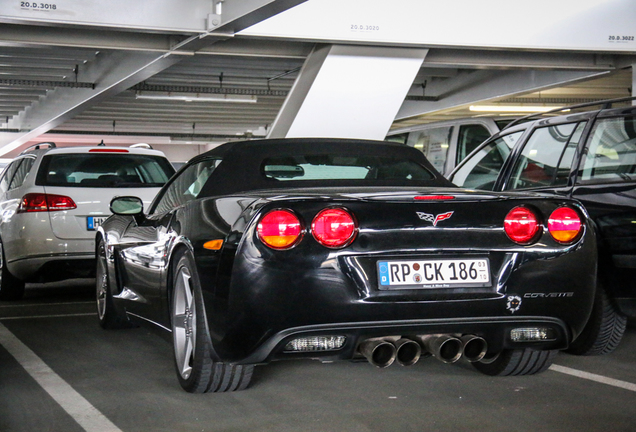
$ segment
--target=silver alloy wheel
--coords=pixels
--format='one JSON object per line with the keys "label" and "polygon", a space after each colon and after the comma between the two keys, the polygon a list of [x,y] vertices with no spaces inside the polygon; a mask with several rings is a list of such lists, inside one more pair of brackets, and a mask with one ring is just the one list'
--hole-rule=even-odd
{"label": "silver alloy wheel", "polygon": [[106,312],[107,303],[108,279],[106,266],[105,259],[100,253],[97,258],[96,290],[96,295],[98,314],[100,321],[104,320]]}
{"label": "silver alloy wheel", "polygon": [[194,297],[194,291],[191,282],[191,277],[187,268],[181,265],[175,284],[172,314],[172,322],[175,357],[178,371],[183,379],[189,379],[192,370],[196,345],[196,313]]}

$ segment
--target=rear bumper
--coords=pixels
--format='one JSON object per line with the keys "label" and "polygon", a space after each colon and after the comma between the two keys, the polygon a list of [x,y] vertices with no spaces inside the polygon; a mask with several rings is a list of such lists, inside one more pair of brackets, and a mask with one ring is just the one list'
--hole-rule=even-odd
{"label": "rear bumper", "polygon": [[[485,318],[463,318],[459,319],[394,321],[363,323],[343,323],[290,328],[273,335],[252,354],[237,363],[250,364],[266,363],[273,360],[304,358],[318,358],[324,361],[339,360],[349,360],[361,357],[358,347],[364,340],[372,338],[404,338],[417,340],[419,336],[446,334],[460,336],[466,334],[477,335],[486,340],[489,353],[497,353],[504,349],[516,349],[529,348],[539,350],[559,350],[567,348],[571,340],[571,334],[566,324],[561,320],[549,317],[535,317],[520,316],[512,318],[507,317]],[[292,340],[312,336],[345,336],[346,343],[339,350],[306,352],[302,353],[286,351],[285,347]],[[555,337],[541,342],[516,342],[511,339],[510,334],[512,330],[519,328],[549,328]]]}
{"label": "rear bumper", "polygon": [[[16,277],[27,282],[47,282],[61,280],[76,277],[91,277],[90,273],[94,275],[95,259],[95,241],[93,232],[90,238],[82,239],[61,239],[54,236],[47,223],[38,225],[29,214],[29,218],[24,218],[23,229],[10,235],[5,232],[2,239],[8,269]],[[89,272],[87,267],[91,268]]]}
{"label": "rear bumper", "polygon": [[53,254],[26,258],[7,263],[10,273],[20,279],[26,282],[39,283],[51,282],[74,278],[90,278],[95,276],[95,268],[96,264],[94,251],[93,253],[73,254]]}
{"label": "rear bumper", "polygon": [[[592,235],[588,235],[575,246],[568,249],[548,248],[539,246],[501,250],[457,250],[445,249],[441,255],[455,257],[481,255],[489,258],[491,281],[490,286],[459,288],[437,288],[384,290],[379,286],[377,261],[381,260],[440,256],[438,251],[398,252],[375,254],[332,252],[312,261],[305,260],[300,252],[283,256],[258,249],[259,244],[244,242],[233,263],[230,284],[227,291],[219,289],[223,286],[202,282],[213,346],[219,359],[239,363],[257,363],[285,357],[323,357],[321,353],[289,354],[284,352],[284,345],[299,334],[346,336],[348,343],[339,352],[329,354],[336,358],[352,358],[359,342],[366,338],[441,334],[476,335],[485,339],[492,353],[508,348],[565,349],[581,333],[591,313],[596,287],[597,263],[596,244]],[[557,335],[553,341],[514,343],[509,336],[511,328],[521,328],[527,325],[550,328]],[[199,275],[209,274],[204,258],[198,259]]]}

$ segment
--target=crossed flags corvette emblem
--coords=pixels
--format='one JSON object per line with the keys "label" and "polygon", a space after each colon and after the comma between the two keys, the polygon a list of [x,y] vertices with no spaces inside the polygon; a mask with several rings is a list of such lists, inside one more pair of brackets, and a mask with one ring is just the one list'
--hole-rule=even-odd
{"label": "crossed flags corvette emblem", "polygon": [[424,220],[430,222],[435,226],[436,226],[438,222],[445,220],[450,218],[454,212],[452,211],[449,212],[436,215],[424,213],[422,212],[416,212],[418,216],[421,220]]}

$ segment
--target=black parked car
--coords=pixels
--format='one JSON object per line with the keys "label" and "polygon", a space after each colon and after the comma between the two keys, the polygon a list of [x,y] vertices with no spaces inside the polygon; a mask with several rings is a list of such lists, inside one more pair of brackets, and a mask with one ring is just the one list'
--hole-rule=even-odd
{"label": "black parked car", "polygon": [[556,352],[569,347],[582,331],[592,309],[596,280],[596,242],[584,208],[568,198],[468,191],[455,187],[435,171],[419,150],[394,143],[327,139],[292,139],[227,143],[193,159],[161,190],[145,215],[140,199],[122,196],[111,201],[112,216],[99,229],[97,237],[97,301],[100,324],[106,328],[128,326],[129,320],[150,323],[172,336],[178,381],[189,392],[238,390],[247,387],[255,365],[281,359],[320,358],[325,360],[366,358],[375,366],[410,365],[429,354],[449,363],[465,357],[481,372],[491,375],[527,375],[548,369]]}
{"label": "black parked car", "polygon": [[576,199],[583,203],[593,220],[599,251],[598,290],[592,317],[583,335],[572,344],[569,351],[576,354],[602,354],[612,352],[619,343],[625,330],[627,317],[636,317],[636,107],[611,108],[613,104],[624,104],[636,98],[602,101],[602,108],[593,111],[575,112],[598,104],[585,104],[561,109],[550,114],[554,115],[563,110],[563,115],[540,119],[524,118],[525,123],[511,125],[485,142],[470,155],[449,177],[453,183],[462,187],[496,192],[503,191],[541,192]]}

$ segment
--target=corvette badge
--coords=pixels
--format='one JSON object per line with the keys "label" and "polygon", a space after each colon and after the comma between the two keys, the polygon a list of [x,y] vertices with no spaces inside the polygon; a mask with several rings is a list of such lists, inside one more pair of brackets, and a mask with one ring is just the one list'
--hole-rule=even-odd
{"label": "corvette badge", "polygon": [[430,222],[435,226],[436,226],[438,222],[445,220],[450,218],[454,212],[452,211],[449,212],[436,215],[424,213],[422,212],[416,212],[418,216],[421,220],[424,220]]}

